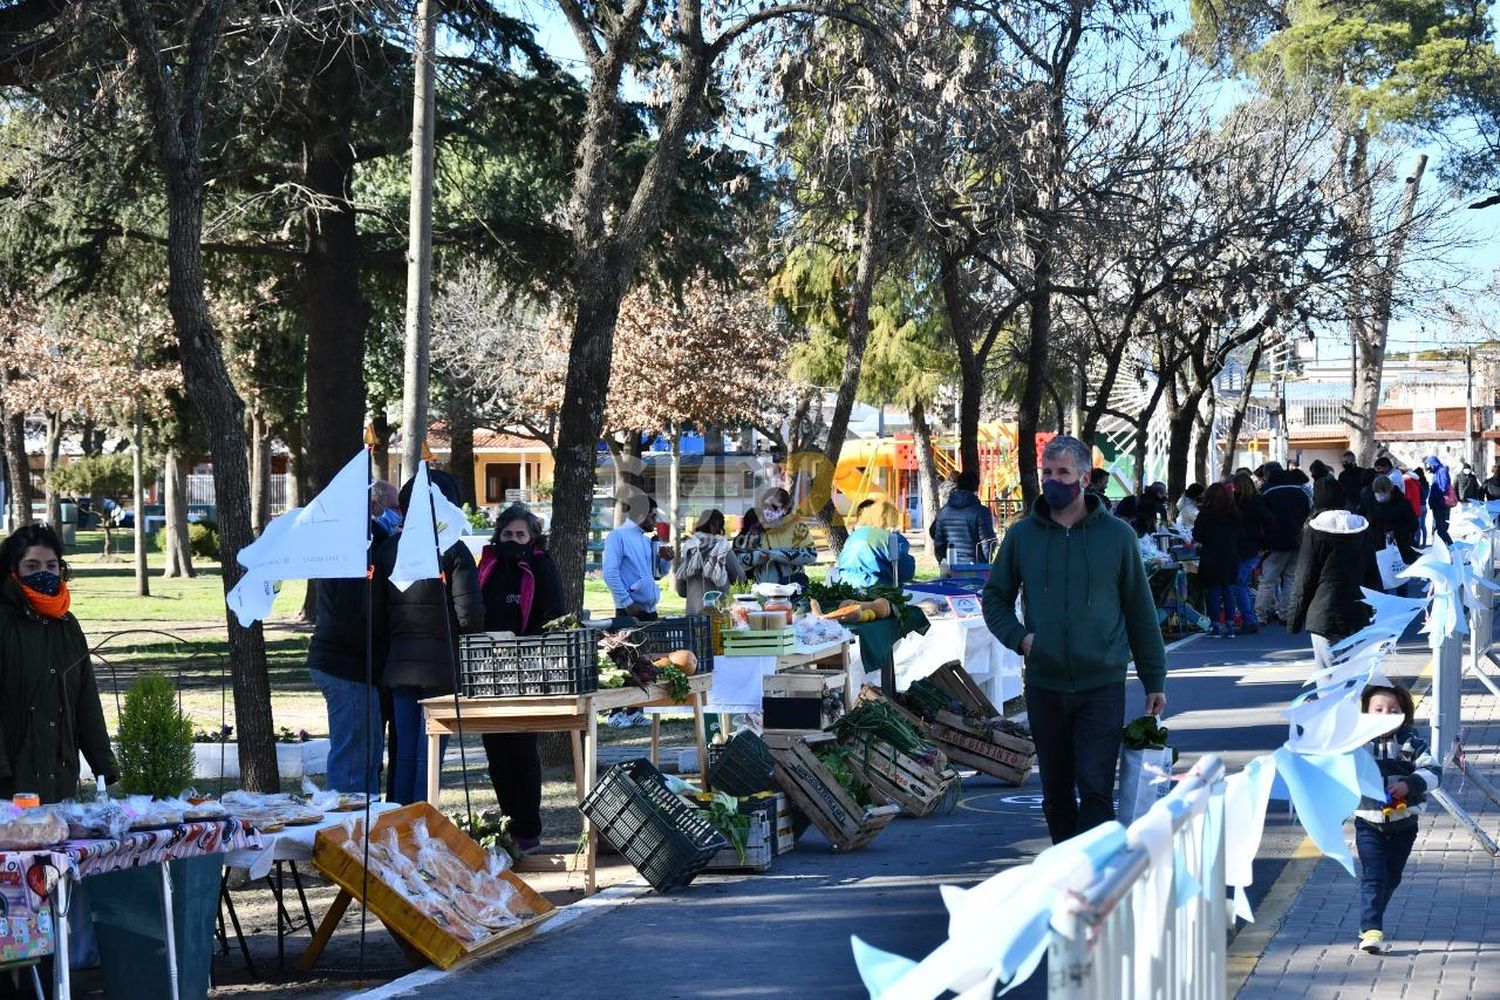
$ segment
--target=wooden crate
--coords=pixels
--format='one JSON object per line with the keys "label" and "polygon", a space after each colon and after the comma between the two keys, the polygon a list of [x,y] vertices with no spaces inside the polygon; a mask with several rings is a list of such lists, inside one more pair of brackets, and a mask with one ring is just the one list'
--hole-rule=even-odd
{"label": "wooden crate", "polygon": [[767,734],[766,741],[777,761],[776,773],[778,781],[791,800],[830,841],[836,850],[848,851],[863,847],[888,825],[901,809],[898,805],[860,806],[838,782],[811,750],[808,736]]}
{"label": "wooden crate", "polygon": [[881,741],[862,742],[851,745],[850,765],[878,796],[897,804],[908,814],[919,817],[930,815],[947,801],[954,783],[959,780],[957,773],[948,768],[946,759],[941,753],[935,765],[925,764],[898,751],[888,743]]}
{"label": "wooden crate", "polygon": [[[1035,748],[1029,743],[1003,733],[992,731],[988,740],[961,728],[962,720],[948,713],[939,713],[938,719],[925,725],[926,732],[941,747],[951,760],[1015,786],[1023,785],[1029,775]],[[1003,739],[1005,743],[996,742]]]}
{"label": "wooden crate", "polygon": [[706,871],[744,871],[763,872],[770,867],[776,853],[772,832],[769,824],[762,814],[751,815],[746,841],[745,856],[742,861],[732,845],[716,854],[707,864]]}
{"label": "wooden crate", "polygon": [[[452,936],[438,923],[407,900],[373,873],[369,876],[367,906],[393,934],[443,970],[451,967],[460,960],[506,948],[530,935],[535,927],[555,913],[555,907],[509,870],[499,876],[514,887],[536,915],[519,924],[469,944]],[[417,848],[413,827],[417,820],[424,819],[430,836],[443,842],[474,872],[485,869],[489,854],[428,803],[418,803],[381,814],[372,827],[373,837],[395,827],[403,853],[415,859]],[[358,833],[342,826],[319,831],[316,837],[313,858],[315,866],[356,900],[364,899],[365,879],[361,858],[345,849],[346,843],[357,842]]]}
{"label": "wooden crate", "polygon": [[963,668],[958,661],[949,661],[927,678],[932,683],[951,697],[961,702],[969,714],[980,718],[991,719],[1002,717],[1002,712],[992,703],[983,690]]}
{"label": "wooden crate", "polygon": [[795,848],[796,836],[794,810],[789,797],[783,792],[776,793],[777,801],[775,840],[775,854],[779,856],[790,852]]}

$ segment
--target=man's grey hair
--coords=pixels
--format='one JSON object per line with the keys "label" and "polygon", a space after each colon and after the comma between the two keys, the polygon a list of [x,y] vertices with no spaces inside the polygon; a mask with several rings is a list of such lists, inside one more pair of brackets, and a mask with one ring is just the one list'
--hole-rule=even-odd
{"label": "man's grey hair", "polygon": [[1092,454],[1088,446],[1075,437],[1059,435],[1048,442],[1043,450],[1043,458],[1050,456],[1065,456],[1071,460],[1079,477],[1087,476],[1092,464]]}
{"label": "man's grey hair", "polygon": [[384,508],[399,508],[399,491],[392,483],[382,480],[375,480],[370,487],[370,498],[376,504]]}

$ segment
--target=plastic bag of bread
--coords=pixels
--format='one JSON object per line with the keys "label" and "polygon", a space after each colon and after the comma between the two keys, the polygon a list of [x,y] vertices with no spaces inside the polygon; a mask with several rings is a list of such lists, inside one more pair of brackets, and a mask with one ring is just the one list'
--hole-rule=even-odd
{"label": "plastic bag of bread", "polygon": [[18,809],[6,802],[0,810],[0,851],[34,850],[52,846],[67,840],[69,831],[68,823],[51,808]]}

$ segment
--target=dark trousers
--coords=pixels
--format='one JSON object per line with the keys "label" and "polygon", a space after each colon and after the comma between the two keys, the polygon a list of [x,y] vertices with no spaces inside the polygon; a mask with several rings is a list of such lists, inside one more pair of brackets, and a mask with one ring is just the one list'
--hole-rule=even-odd
{"label": "dark trousers", "polygon": [[1393,823],[1375,825],[1357,817],[1354,824],[1357,851],[1360,862],[1361,931],[1383,930],[1383,916],[1390,899],[1401,881],[1404,868],[1414,845],[1418,827],[1416,817]]}
{"label": "dark trousers", "polygon": [[483,736],[483,744],[488,762],[490,776],[498,797],[502,813],[511,819],[510,833],[516,838],[539,838],[542,826],[540,814],[542,781],[537,733],[488,733]]}
{"label": "dark trousers", "polygon": [[1043,810],[1052,842],[1058,843],[1115,818],[1114,797],[1124,718],[1125,683],[1121,682],[1071,694],[1055,692],[1027,685],[1025,692],[1030,727],[1036,748],[1043,794]]}
{"label": "dark trousers", "polygon": [[1445,502],[1440,500],[1430,506],[1432,514],[1434,532],[1445,544],[1451,546],[1452,542],[1448,529],[1450,516],[1450,511]]}

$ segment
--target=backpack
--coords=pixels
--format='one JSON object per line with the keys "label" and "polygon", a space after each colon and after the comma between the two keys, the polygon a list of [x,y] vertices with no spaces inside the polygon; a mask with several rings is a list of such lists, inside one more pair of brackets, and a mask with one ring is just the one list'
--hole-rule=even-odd
{"label": "backpack", "polygon": [[1443,496],[1446,507],[1453,508],[1459,506],[1460,501],[1453,479],[1450,478],[1449,486]]}

